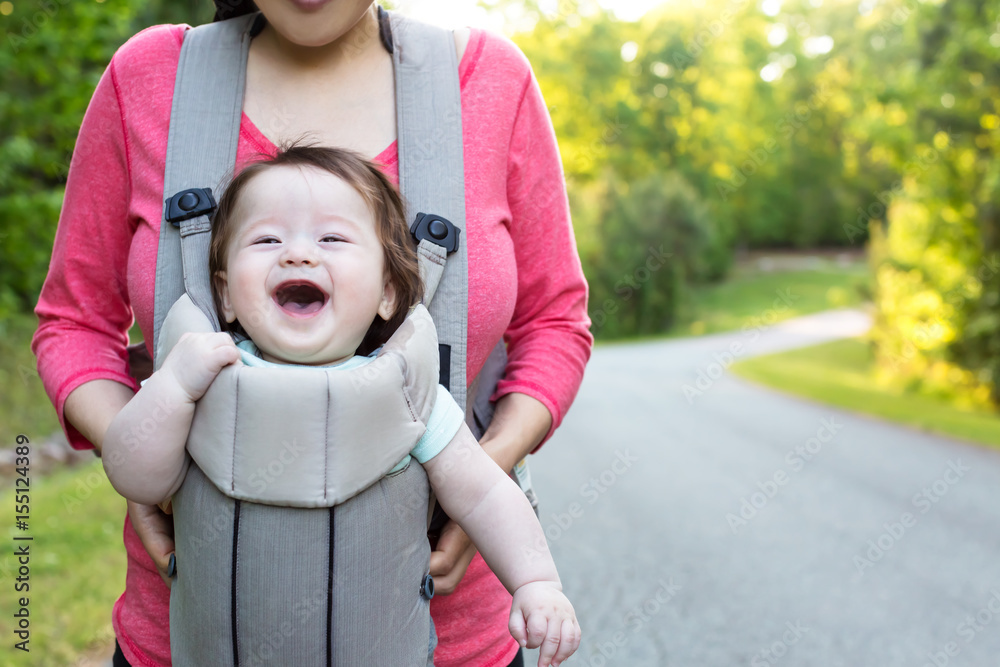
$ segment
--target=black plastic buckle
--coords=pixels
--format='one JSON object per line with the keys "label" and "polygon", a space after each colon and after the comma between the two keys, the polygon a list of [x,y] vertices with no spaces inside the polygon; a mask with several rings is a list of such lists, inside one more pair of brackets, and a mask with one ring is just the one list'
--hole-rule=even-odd
{"label": "black plastic buckle", "polygon": [[423,598],[429,601],[434,597],[435,589],[434,581],[432,575],[426,573],[421,582],[420,593]]}
{"label": "black plastic buckle", "polygon": [[179,223],[184,220],[203,215],[210,215],[215,209],[217,205],[210,188],[192,188],[176,193],[166,201],[166,220],[179,228]]}
{"label": "black plastic buckle", "polygon": [[450,254],[458,250],[460,231],[452,222],[441,216],[433,214],[418,213],[410,228],[411,233],[418,243],[423,239],[442,247]]}

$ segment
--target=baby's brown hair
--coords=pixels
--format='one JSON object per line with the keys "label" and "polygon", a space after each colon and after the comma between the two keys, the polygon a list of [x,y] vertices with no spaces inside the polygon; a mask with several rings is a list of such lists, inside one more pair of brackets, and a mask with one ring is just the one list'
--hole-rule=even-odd
{"label": "baby's brown hair", "polygon": [[226,270],[229,244],[238,225],[237,214],[240,196],[254,177],[269,168],[281,166],[314,167],[332,174],[347,183],[361,195],[375,219],[376,233],[382,245],[386,272],[396,294],[395,311],[387,321],[376,315],[357,351],[361,355],[367,355],[386,342],[407,316],[410,307],[422,300],[423,290],[416,253],[407,224],[403,202],[397,190],[384,174],[371,162],[351,150],[296,143],[281,146],[275,157],[253,163],[236,175],[223,192],[213,219],[209,256],[209,265],[214,303],[223,329],[246,335],[238,320],[228,324],[222,316],[220,289],[218,282],[219,273]]}

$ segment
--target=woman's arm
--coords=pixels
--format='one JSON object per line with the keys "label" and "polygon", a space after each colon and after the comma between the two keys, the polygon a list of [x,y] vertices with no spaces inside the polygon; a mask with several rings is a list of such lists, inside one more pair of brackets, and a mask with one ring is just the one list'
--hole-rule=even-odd
{"label": "woman's arm", "polygon": [[507,367],[492,399],[498,400],[512,392],[532,397],[547,408],[551,416],[548,429],[535,444],[543,443],[559,425],[577,393],[593,342],[587,310],[588,289],[575,242],[560,155],[549,113],[537,81],[530,69],[526,68],[521,96],[512,129],[507,157],[506,195],[511,217],[509,229],[517,270],[517,297],[511,320],[504,334],[508,356]]}
{"label": "woman's arm", "polygon": [[70,444],[77,449],[100,448],[110,421],[138,388],[129,372],[125,350],[133,317],[128,294],[127,265],[135,225],[129,218],[131,177],[120,103],[116,92],[113,60],[99,82],[84,117],[72,158],[48,273],[35,310],[40,322],[31,344],[38,361],[38,373],[61,421]]}
{"label": "woman's arm", "polygon": [[99,379],[86,382],[72,391],[65,400],[64,407],[65,420],[72,426],[101,453],[103,444],[107,430],[114,418],[135,394],[131,388],[112,380]]}
{"label": "woman's arm", "polygon": [[522,393],[509,393],[501,397],[496,403],[493,419],[480,442],[483,449],[497,464],[501,470],[510,471],[515,465],[536,448],[550,431],[552,423],[552,416],[547,407],[537,399]]}
{"label": "woman's arm", "polygon": [[[502,470],[508,471],[527,454],[536,450],[553,432],[575,396],[592,344],[586,307],[587,288],[574,241],[562,169],[551,121],[537,84],[523,56],[510,43],[494,39],[486,49],[496,49],[492,56],[510,68],[523,67],[522,92],[509,142],[507,184],[507,202],[511,213],[510,231],[517,266],[518,286],[514,314],[505,334],[509,359],[506,373],[495,394],[496,414],[480,445]],[[431,574],[435,577],[436,589],[445,594],[452,592],[462,578],[476,551],[465,532],[451,521],[444,527],[431,560]]]}

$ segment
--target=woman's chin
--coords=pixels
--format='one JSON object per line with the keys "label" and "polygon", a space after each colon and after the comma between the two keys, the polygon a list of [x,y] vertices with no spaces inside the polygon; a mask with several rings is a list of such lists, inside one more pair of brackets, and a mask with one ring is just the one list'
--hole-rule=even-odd
{"label": "woman's chin", "polygon": [[371,7],[372,3],[368,0],[299,0],[283,0],[280,6],[262,8],[269,21],[269,28],[275,30],[283,41],[290,43],[293,47],[306,48],[322,48],[332,44],[348,34]]}

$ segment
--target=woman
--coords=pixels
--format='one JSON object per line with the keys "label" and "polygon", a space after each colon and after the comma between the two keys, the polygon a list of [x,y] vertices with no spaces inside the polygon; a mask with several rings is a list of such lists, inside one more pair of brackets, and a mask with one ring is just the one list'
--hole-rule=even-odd
{"label": "woman", "polygon": [[[456,31],[463,121],[469,270],[468,380],[474,377],[501,336],[508,342],[508,370],[496,393],[497,413],[481,445],[505,471],[542,443],[562,419],[578,388],[591,345],[586,314],[586,288],[572,236],[561,170],[550,120],[528,63],[512,43],[486,32]],[[40,374],[73,446],[99,448],[111,420],[137,389],[127,366],[125,347],[133,316],[150,342],[156,255],[163,200],[163,177],[171,99],[184,26],[158,26],[142,31],[117,52],[97,88],[82,126],[72,162],[49,275],[36,310],[41,324],[33,342]],[[391,179],[397,176],[392,62],[380,41],[377,13],[370,0],[257,0],[268,24],[251,42],[237,164],[259,153],[274,154],[276,143],[308,133],[316,142],[353,149],[382,163]],[[430,562],[439,595],[431,604],[439,641],[434,663],[441,666],[483,666],[519,664],[520,654],[506,627],[510,598],[457,525],[446,526]],[[156,508],[131,504],[123,535],[129,560],[125,592],[115,605],[113,621],[120,648],[115,664],[169,665],[167,562],[173,548],[168,517]],[[234,15],[230,3],[217,2],[220,15]]]}

